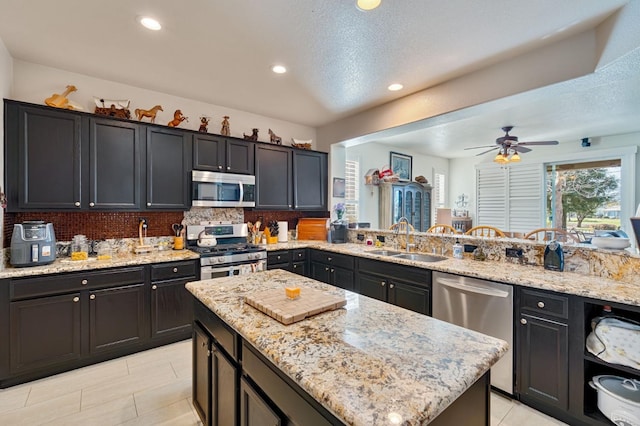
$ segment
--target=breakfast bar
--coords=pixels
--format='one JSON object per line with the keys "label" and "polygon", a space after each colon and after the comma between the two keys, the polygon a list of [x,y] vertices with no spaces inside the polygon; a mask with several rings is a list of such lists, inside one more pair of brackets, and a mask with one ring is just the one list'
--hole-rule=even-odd
{"label": "breakfast bar", "polygon": [[[201,416],[221,416],[222,404],[204,401],[198,391],[204,389],[199,371],[198,350],[207,343],[197,336],[201,329],[210,340],[210,353],[225,364],[235,368],[236,373],[230,376],[240,389],[238,402],[233,397],[236,393],[229,381],[220,380],[226,370],[221,370],[219,379],[212,378],[218,399],[227,402],[235,400],[240,423],[251,424],[246,417],[255,412],[255,398],[261,396],[266,400],[266,411],[286,419],[312,412],[323,421],[306,424],[389,425],[398,424],[489,424],[489,370],[509,348],[506,342],[282,270],[277,269],[249,275],[190,282],[186,287],[195,297],[194,358],[194,405]],[[305,289],[320,290],[346,299],[346,306],[309,317],[287,326],[245,303],[245,297],[270,289],[281,290],[284,300],[286,287],[301,287],[300,298],[289,302],[296,303],[305,299]],[[285,401],[297,398],[301,401],[290,408]],[[278,398],[288,392],[290,396],[281,404]],[[309,419],[297,417],[293,423]]]}

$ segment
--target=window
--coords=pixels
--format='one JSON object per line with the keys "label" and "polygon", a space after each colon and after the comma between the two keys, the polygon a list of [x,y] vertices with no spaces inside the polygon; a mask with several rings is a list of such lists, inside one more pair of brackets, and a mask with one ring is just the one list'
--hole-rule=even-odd
{"label": "window", "polygon": [[346,160],[345,165],[345,218],[352,222],[358,222],[359,191],[359,178],[360,174],[358,161],[350,160]]}
{"label": "window", "polygon": [[434,171],[434,184],[432,192],[433,202],[433,208],[432,217],[434,217],[434,223],[439,223],[437,216],[437,208],[444,208],[446,204],[446,177],[444,173],[438,171]]}

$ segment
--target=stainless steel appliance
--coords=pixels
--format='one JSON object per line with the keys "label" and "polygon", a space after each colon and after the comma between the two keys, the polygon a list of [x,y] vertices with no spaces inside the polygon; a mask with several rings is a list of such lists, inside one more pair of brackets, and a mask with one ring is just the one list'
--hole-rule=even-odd
{"label": "stainless steel appliance", "polygon": [[255,176],[251,175],[244,175],[193,170],[192,173],[192,206],[201,207],[255,207]]}
{"label": "stainless steel appliance", "polygon": [[11,242],[11,255],[10,262],[13,266],[20,267],[42,265],[49,264],[56,260],[56,242],[53,224],[42,221],[26,221],[21,224],[15,224]]}
{"label": "stainless steel appliance", "polygon": [[202,280],[207,279],[251,273],[266,269],[267,252],[264,246],[247,243],[248,228],[246,224],[218,224],[214,225],[187,225],[187,248],[200,254],[200,276]]}
{"label": "stainless steel appliance", "polygon": [[509,394],[513,394],[513,354],[512,350],[513,342],[513,289],[510,285],[433,271],[433,285],[432,314],[434,318],[464,327],[506,341],[509,345],[509,351],[491,368],[491,385]]}

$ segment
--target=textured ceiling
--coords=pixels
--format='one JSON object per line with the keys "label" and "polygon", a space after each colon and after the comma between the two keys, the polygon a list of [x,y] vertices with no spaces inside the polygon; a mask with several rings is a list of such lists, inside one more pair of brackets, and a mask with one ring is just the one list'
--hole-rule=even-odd
{"label": "textured ceiling", "polygon": [[[166,0],[112,0],[105,2],[78,0],[0,0],[0,37],[14,58],[136,86],[316,127],[508,59],[595,27],[629,0],[493,0],[488,2],[419,0],[383,0],[381,7],[366,13],[357,9],[352,0],[237,0],[226,2],[211,0],[170,1]],[[159,32],[151,32],[136,24],[135,17],[149,14],[160,20],[164,28]],[[489,127],[495,140],[505,114],[470,124]],[[451,132],[442,124],[432,130],[433,148]],[[520,118],[534,116],[524,106],[509,113],[517,126]],[[286,75],[275,75],[269,69],[275,63],[284,63],[290,70]],[[531,98],[531,107],[540,113],[540,122],[548,120],[542,112],[546,106]],[[404,90],[391,93],[385,88],[392,82],[403,82]],[[586,114],[577,107],[573,116]],[[500,114],[493,109],[477,113]],[[637,91],[620,96],[639,96]],[[570,95],[562,102],[572,102]]]}

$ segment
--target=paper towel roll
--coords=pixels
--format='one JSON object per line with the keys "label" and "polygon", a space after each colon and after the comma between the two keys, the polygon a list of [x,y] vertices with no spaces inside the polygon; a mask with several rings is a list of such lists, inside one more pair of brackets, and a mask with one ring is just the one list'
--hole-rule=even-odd
{"label": "paper towel roll", "polygon": [[278,233],[278,242],[288,242],[288,222],[286,221],[278,221],[279,232]]}

